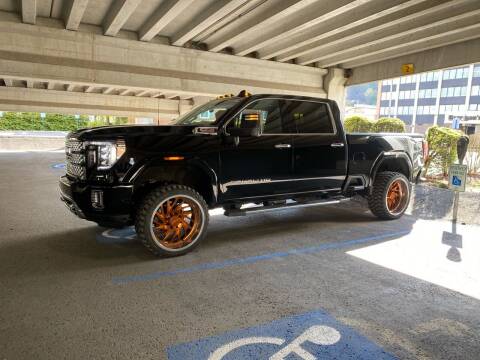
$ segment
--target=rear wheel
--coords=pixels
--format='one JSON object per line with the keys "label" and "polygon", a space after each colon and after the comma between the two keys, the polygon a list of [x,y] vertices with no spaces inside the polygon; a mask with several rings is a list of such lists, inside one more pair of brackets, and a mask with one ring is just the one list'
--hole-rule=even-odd
{"label": "rear wheel", "polygon": [[146,196],[140,206],[137,214],[135,226],[138,238],[151,252],[158,256],[175,256],[184,254],[192,250],[202,239],[205,235],[208,224],[208,207],[201,195],[192,189],[181,185],[169,185],[153,191]]}
{"label": "rear wheel", "polygon": [[388,220],[400,218],[407,209],[410,200],[411,190],[411,186],[407,178],[403,174],[395,172],[382,172],[377,174],[373,187],[372,193],[368,198],[369,207],[372,213],[379,218]]}

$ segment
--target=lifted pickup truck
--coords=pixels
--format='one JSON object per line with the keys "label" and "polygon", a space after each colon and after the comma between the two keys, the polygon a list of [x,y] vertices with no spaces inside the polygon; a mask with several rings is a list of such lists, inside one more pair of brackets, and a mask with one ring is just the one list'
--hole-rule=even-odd
{"label": "lifted pickup truck", "polygon": [[82,218],[96,222],[101,226],[114,227],[135,224],[137,236],[150,251],[157,255],[172,256],[186,253],[198,245],[206,233],[210,208],[223,207],[227,216],[234,216],[289,207],[314,206],[341,202],[357,194],[367,197],[369,206],[373,214],[382,219],[395,219],[401,217],[410,201],[411,183],[418,178],[422,168],[425,146],[422,135],[392,134],[345,134],[337,105],[333,100],[281,95],[248,95],[244,94],[213,100],[174,121],[171,126],[112,126],[80,130],[69,134],[66,141],[66,175],[60,179],[61,198],[72,212]]}

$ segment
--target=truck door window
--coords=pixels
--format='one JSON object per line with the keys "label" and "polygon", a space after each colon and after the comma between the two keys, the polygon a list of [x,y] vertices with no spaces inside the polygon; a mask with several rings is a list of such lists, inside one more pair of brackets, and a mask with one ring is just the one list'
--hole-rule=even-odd
{"label": "truck door window", "polygon": [[290,100],[286,100],[284,108],[283,115],[286,120],[294,123],[298,134],[333,134],[334,130],[329,111],[327,105],[324,103]]}
{"label": "truck door window", "polygon": [[279,134],[283,132],[282,126],[282,122],[279,105],[279,101],[275,99],[266,99],[253,102],[244,109],[242,111],[237,117],[230,122],[227,128],[232,127],[250,128],[251,127],[260,125],[264,134]]}

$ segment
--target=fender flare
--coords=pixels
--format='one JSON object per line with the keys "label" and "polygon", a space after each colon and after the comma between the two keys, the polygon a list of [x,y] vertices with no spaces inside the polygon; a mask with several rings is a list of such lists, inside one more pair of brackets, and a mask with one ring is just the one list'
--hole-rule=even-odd
{"label": "fender flare", "polygon": [[199,172],[207,179],[212,195],[212,201],[216,203],[218,198],[218,177],[215,171],[208,164],[201,160],[196,158],[191,158],[176,162],[156,158],[145,162],[136,168],[136,170],[131,173],[127,181],[133,184],[135,188],[142,187],[145,183],[153,181],[166,181],[180,178],[185,179],[187,174],[194,172]]}
{"label": "fender flare", "polygon": [[413,166],[412,161],[408,155],[408,154],[402,151],[395,151],[391,152],[383,152],[378,156],[373,165],[370,174],[370,180],[371,184],[373,184],[379,168],[385,161],[393,159],[399,159],[397,160],[402,161],[406,164],[408,171],[407,179],[412,182],[413,170]]}

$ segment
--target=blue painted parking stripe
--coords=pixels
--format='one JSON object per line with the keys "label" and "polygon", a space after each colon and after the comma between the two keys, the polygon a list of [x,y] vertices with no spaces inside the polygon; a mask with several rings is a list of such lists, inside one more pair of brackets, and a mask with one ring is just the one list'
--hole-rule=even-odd
{"label": "blue painted parking stripe", "polygon": [[220,262],[206,263],[201,264],[190,267],[167,271],[156,272],[139,275],[135,275],[122,277],[114,277],[111,281],[115,284],[122,284],[136,282],[155,280],[164,277],[172,276],[189,273],[208,270],[220,269],[232,266],[249,264],[276,258],[281,258],[294,255],[314,253],[326,250],[343,248],[364,243],[371,242],[408,234],[410,230],[406,231],[402,231],[354,239],[340,242],[328,243],[315,246],[293,249],[281,252],[276,252],[243,258],[232,259]]}

